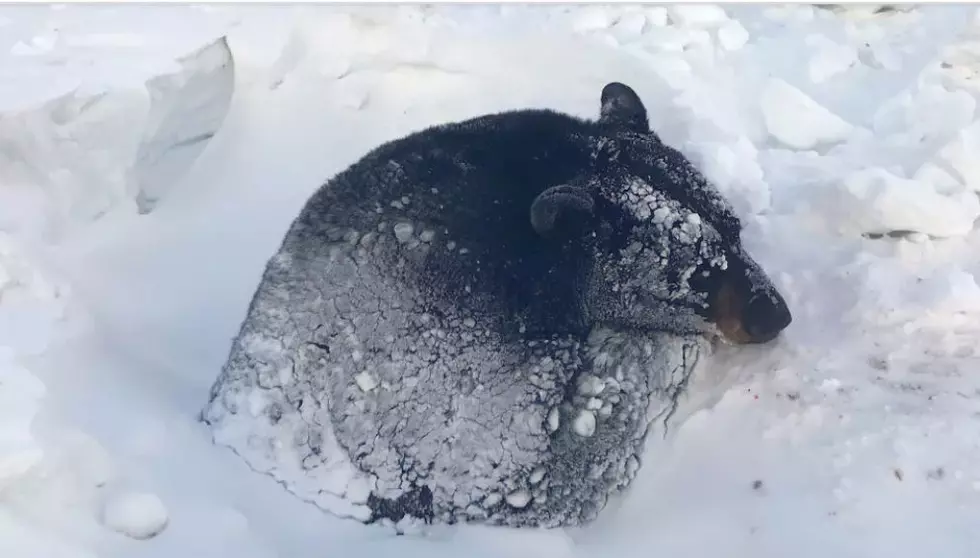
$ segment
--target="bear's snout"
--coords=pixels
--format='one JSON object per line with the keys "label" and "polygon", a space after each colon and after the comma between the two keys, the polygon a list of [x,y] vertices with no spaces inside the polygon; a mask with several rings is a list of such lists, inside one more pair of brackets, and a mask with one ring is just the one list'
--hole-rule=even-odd
{"label": "bear's snout", "polygon": [[745,308],[742,318],[743,326],[750,339],[749,343],[764,343],[770,341],[779,335],[792,321],[792,316],[784,300],[777,294],[773,296],[768,294],[757,295],[751,298]]}
{"label": "bear's snout", "polygon": [[775,291],[753,294],[749,289],[738,289],[733,283],[728,283],[720,289],[714,304],[714,322],[726,340],[739,344],[759,344],[768,342],[776,338],[792,321],[792,315],[784,299]]}

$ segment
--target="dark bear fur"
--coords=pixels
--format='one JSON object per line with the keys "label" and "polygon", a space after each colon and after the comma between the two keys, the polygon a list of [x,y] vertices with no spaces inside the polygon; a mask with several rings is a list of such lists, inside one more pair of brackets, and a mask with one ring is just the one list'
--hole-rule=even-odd
{"label": "dark bear fur", "polygon": [[[575,525],[594,519],[610,494],[628,485],[637,470],[650,418],[667,414],[685,388],[702,337],[717,334],[737,343],[766,342],[792,321],[787,305],[756,263],[741,249],[740,222],[721,195],[679,152],[663,144],[649,126],[645,107],[631,87],[611,82],[601,93],[600,119],[590,121],[547,110],[513,111],[430,128],[382,145],[325,184],[310,198],[270,261],[204,413],[218,441],[234,448],[255,468],[272,473],[295,492],[336,513],[342,508],[364,520],[416,518],[526,526]],[[346,466],[356,478],[342,490],[333,486]]]}

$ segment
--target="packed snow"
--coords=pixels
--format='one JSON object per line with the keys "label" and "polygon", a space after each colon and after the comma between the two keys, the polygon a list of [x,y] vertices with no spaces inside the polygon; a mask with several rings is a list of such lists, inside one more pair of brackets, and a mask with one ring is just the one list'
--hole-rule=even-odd
{"label": "packed snow", "polygon": [[[322,555],[403,556],[640,556],[971,557],[980,543],[980,305],[979,164],[980,11],[971,5],[830,9],[808,5],[642,6],[158,6],[6,5],[1,10],[0,166],[0,557],[251,557]],[[594,118],[604,83],[627,82],[641,94],[660,137],[689,156],[728,197],[745,223],[743,241],[778,284],[795,316],[782,338],[764,347],[726,347],[712,365],[724,389],[690,388],[694,411],[662,439],[649,442],[632,487],[587,527],[559,530],[516,530],[434,525],[407,534],[334,516],[296,497],[213,441],[198,417],[266,263],[301,205],[320,183],[381,143],[425,126],[507,109],[538,106]],[[601,407],[584,410],[575,428],[587,433]],[[579,389],[601,401],[603,386],[587,379]],[[499,495],[519,506],[529,495],[519,491]]]}
{"label": "packed snow", "polygon": [[166,508],[158,496],[148,493],[129,492],[115,495],[108,500],[103,511],[103,522],[109,528],[136,539],[145,539],[155,536],[165,529],[168,519]]}

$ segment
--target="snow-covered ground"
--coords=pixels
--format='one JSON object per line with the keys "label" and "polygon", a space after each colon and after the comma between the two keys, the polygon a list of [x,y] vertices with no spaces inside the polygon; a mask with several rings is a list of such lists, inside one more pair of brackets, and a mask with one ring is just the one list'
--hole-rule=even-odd
{"label": "snow-covered ground", "polygon": [[[976,6],[929,6],[877,13],[798,6],[575,7],[463,6],[375,8],[71,5],[0,7],[0,348],[0,556],[14,558],[195,556],[249,558],[280,556],[573,557],[599,556],[862,557],[976,556],[980,535],[980,236],[973,226],[980,213],[980,21]],[[727,350],[715,359],[728,388],[665,440],[650,444],[637,480],[595,523],[582,529],[510,531],[472,526],[434,527],[407,536],[331,516],[301,501],[212,441],[198,417],[265,264],[306,197],[324,180],[379,143],[428,125],[508,108],[542,106],[594,117],[600,88],[609,81],[625,81],[641,94],[659,135],[694,159],[731,199],[746,223],[745,242],[772,276],[793,308],[795,322],[773,346]]]}

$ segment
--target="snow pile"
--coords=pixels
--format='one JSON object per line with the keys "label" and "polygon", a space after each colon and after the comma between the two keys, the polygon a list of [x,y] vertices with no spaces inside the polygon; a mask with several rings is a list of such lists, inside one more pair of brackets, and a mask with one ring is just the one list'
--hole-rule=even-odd
{"label": "snow pile", "polygon": [[46,7],[11,8],[19,25],[4,28],[0,38],[9,46],[3,65],[7,85],[0,93],[0,135],[6,147],[0,157],[0,334],[0,528],[0,554],[14,556],[85,556],[85,531],[94,525],[100,496],[97,489],[113,479],[113,464],[97,441],[71,426],[54,407],[48,379],[42,382],[30,362],[49,351],[57,341],[76,327],[66,323],[72,302],[71,289],[57,277],[57,264],[41,252],[39,242],[64,239],[115,208],[147,210],[187,170],[222,121],[229,105],[234,75],[227,45],[209,29],[184,26],[183,42],[172,34],[154,37],[148,26],[131,26],[123,33],[118,24],[129,20],[110,9],[64,10]]}
{"label": "snow pile", "polygon": [[851,131],[853,127],[799,90],[777,77],[767,81],[760,100],[764,119],[768,132],[780,142],[797,149],[811,149],[818,145],[843,141]]}
{"label": "snow pile", "polygon": [[973,228],[974,222],[980,215],[980,201],[974,192],[958,188],[953,195],[943,195],[929,182],[901,178],[879,167],[855,172],[843,178],[843,186],[847,195],[840,197],[841,209],[853,214],[853,221],[861,232],[881,235],[896,232],[916,232],[937,237],[961,236],[969,233]]}
{"label": "snow pile", "polygon": [[32,426],[46,392],[45,385],[20,360],[26,356],[44,351],[48,345],[53,327],[63,314],[66,294],[66,289],[47,280],[35,265],[24,254],[13,238],[0,231],[0,492],[38,464],[44,454],[32,431]]}
{"label": "snow pile", "polygon": [[[6,186],[0,193],[0,228],[53,239],[66,234],[74,225],[86,223],[121,204],[138,204],[141,211],[148,211],[167,188],[188,169],[222,121],[229,105],[234,76],[230,52],[220,34],[220,22],[186,23],[174,18],[175,13],[151,8],[140,13],[141,26],[131,27],[133,9],[58,10],[26,6],[13,9],[19,24],[5,29],[3,39],[13,44],[1,59],[7,85],[0,91],[0,138],[6,146],[0,158],[0,179]],[[159,34],[165,23],[180,24],[181,34]]]}
{"label": "snow pile", "polygon": [[805,38],[805,43],[814,50],[808,66],[808,78],[814,83],[819,84],[849,69],[858,63],[858,52],[852,45],[839,43],[824,35],[818,34],[812,34]]}
{"label": "snow pile", "polygon": [[138,192],[136,199],[140,211],[148,212],[173,183],[183,175],[220,127],[229,109],[234,85],[234,69],[231,53],[223,37],[201,49],[176,60],[181,67],[175,72],[156,76],[147,82],[146,89],[150,102],[137,155],[133,165]]}
{"label": "snow pile", "polygon": [[[980,243],[976,230],[980,137],[976,7],[918,6],[905,11],[856,14],[806,6],[591,6],[289,7],[140,6],[6,7],[0,97],[0,232],[0,556],[221,556],[251,558],[318,553],[376,555],[569,557],[662,554],[709,556],[972,556],[980,542],[980,458],[977,423]],[[426,125],[508,108],[544,106],[590,116],[603,83],[624,80],[640,92],[661,137],[696,161],[733,201],[745,224],[742,239],[784,291],[796,320],[774,346],[720,351],[713,371],[732,389],[719,393],[691,392],[713,406],[688,418],[682,429],[648,449],[632,490],[583,530],[514,532],[460,526],[427,528],[423,536],[400,537],[325,515],[214,445],[197,417],[261,272],[302,202],[319,183],[380,143]],[[153,212],[137,216],[137,199],[144,188]],[[230,73],[218,38],[225,36],[236,67]],[[150,83],[166,94],[151,109]],[[76,312],[64,311],[69,291]]]}
{"label": "snow pile", "polygon": [[155,494],[141,493],[123,493],[115,496],[106,503],[103,513],[103,520],[105,525],[119,532],[136,539],[146,539],[158,535],[166,526],[168,522],[167,510],[161,500]]}

